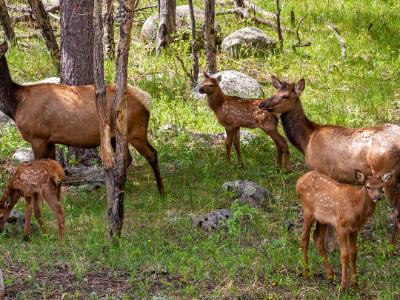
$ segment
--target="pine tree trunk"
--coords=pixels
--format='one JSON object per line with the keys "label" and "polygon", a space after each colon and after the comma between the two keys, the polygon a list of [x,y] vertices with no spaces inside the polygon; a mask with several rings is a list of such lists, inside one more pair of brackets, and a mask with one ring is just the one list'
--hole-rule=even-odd
{"label": "pine tree trunk", "polygon": [[59,63],[60,59],[60,51],[54,34],[47,14],[44,6],[40,0],[28,0],[32,9],[33,14],[40,28],[46,45],[52,57]]}
{"label": "pine tree trunk", "polygon": [[110,199],[108,210],[109,224],[109,237],[111,241],[115,234],[120,236],[122,229],[124,214],[124,189],[126,178],[127,161],[128,153],[127,130],[127,97],[126,93],[127,85],[127,72],[128,60],[131,38],[132,22],[134,11],[134,0],[121,0],[121,7],[122,17],[120,27],[120,37],[117,54],[116,63],[116,86],[115,97],[113,105],[113,110],[115,115],[116,137],[116,151],[114,157],[115,193],[115,198]]}
{"label": "pine tree trunk", "polygon": [[114,30],[114,19],[113,15],[114,13],[114,9],[113,0],[104,0],[103,7],[103,15],[102,13],[104,24],[104,39],[103,39],[105,47],[106,54],[109,59],[114,60],[115,58],[115,51]]}
{"label": "pine tree trunk", "polygon": [[[72,86],[94,84],[93,69],[93,42],[94,38],[93,19],[93,1],[89,0],[61,0],[61,83]],[[79,164],[86,165],[91,165],[93,160],[98,160],[98,156],[95,149],[82,149],[69,147],[69,156],[75,156]]]}
{"label": "pine tree trunk", "polygon": [[216,44],[215,21],[215,0],[205,0],[205,29],[204,34],[206,58],[207,71],[209,74],[213,74],[217,72],[216,57]]}
{"label": "pine tree trunk", "polygon": [[189,7],[190,11],[191,21],[192,31],[192,35],[191,48],[193,63],[191,73],[191,85],[193,89],[196,85],[197,85],[198,81],[199,68],[197,51],[196,46],[196,39],[197,41],[196,32],[196,25],[193,6],[193,2],[192,0],[188,0]]}
{"label": "pine tree trunk", "polygon": [[5,4],[4,0],[0,0],[0,22],[3,28],[5,35],[6,40],[10,43],[13,43],[15,38],[15,33],[12,27],[12,23],[10,17],[8,13],[6,3]]}
{"label": "pine tree trunk", "polygon": [[161,49],[166,48],[171,41],[171,35],[175,32],[176,28],[176,0],[158,0],[158,17],[159,23],[156,40],[156,53],[160,55]]}

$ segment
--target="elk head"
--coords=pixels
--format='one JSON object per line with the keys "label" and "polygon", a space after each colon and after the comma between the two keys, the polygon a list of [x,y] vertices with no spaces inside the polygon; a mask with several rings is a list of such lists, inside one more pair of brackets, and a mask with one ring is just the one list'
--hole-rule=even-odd
{"label": "elk head", "polygon": [[297,84],[293,83],[288,83],[280,80],[274,76],[272,76],[272,80],[273,86],[277,89],[274,95],[264,101],[260,103],[259,108],[270,112],[277,113],[283,113],[291,111],[296,107],[298,101],[301,94],[305,87],[305,80],[301,79]]}
{"label": "elk head", "polygon": [[361,184],[363,184],[371,200],[376,203],[380,201],[383,198],[384,194],[383,188],[385,184],[391,180],[394,174],[394,170],[385,174],[380,177],[370,176],[365,175],[365,174],[358,170],[355,170],[355,177],[357,181]]}
{"label": "elk head", "polygon": [[217,78],[214,78],[209,75],[204,71],[203,72],[205,78],[204,80],[200,85],[199,89],[199,93],[208,95],[212,94],[219,89],[219,82],[220,82],[222,78],[220,74]]}
{"label": "elk head", "polygon": [[12,207],[12,200],[10,195],[3,195],[3,197],[4,198],[0,199],[0,231],[1,233],[4,229],[4,226],[10,214]]}

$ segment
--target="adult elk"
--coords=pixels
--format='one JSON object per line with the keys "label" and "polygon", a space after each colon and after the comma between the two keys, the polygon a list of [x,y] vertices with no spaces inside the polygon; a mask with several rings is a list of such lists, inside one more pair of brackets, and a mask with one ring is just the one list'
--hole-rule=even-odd
{"label": "adult elk", "polygon": [[333,280],[334,274],[331,265],[329,264],[324,242],[326,230],[328,224],[336,228],[338,238],[340,247],[342,267],[341,288],[343,291],[346,287],[347,277],[347,266],[349,257],[351,267],[350,282],[351,286],[357,285],[356,276],[357,236],[359,232],[375,210],[375,205],[383,196],[383,185],[390,180],[394,172],[389,172],[385,174],[380,178],[366,175],[355,169],[355,178],[359,183],[364,185],[361,190],[346,184],[341,184],[329,177],[316,171],[308,172],[298,179],[296,187],[299,200],[302,204],[304,220],[301,242],[304,258],[304,265],[305,273],[308,274],[308,257],[307,253],[311,227],[316,221],[316,229],[314,233],[314,238],[315,244],[323,258],[325,269],[329,278]]}
{"label": "adult elk", "polygon": [[45,200],[56,216],[58,223],[58,237],[61,242],[64,236],[64,212],[61,203],[61,185],[64,178],[64,173],[63,169],[55,160],[43,159],[27,163],[24,163],[18,166],[14,174],[10,179],[0,201],[0,230],[3,230],[4,225],[11,211],[21,196],[25,197],[26,206],[24,220],[24,240],[29,238],[31,218],[33,212],[43,232],[46,232],[41,210],[41,205],[42,199]]}
{"label": "adult elk", "polygon": [[[55,158],[55,144],[61,144],[83,148],[93,148],[100,145],[99,125],[95,100],[95,89],[93,85],[79,86],[69,86],[49,83],[24,86],[19,85],[13,81],[10,75],[5,55],[8,49],[7,43],[2,43],[0,47],[0,110],[14,120],[23,138],[31,144],[36,158]],[[128,142],[134,146],[140,154],[146,158],[154,171],[159,191],[163,193],[163,186],[162,179],[160,174],[156,150],[151,146],[148,140],[147,131],[150,115],[151,99],[148,93],[138,88],[128,85],[127,91],[128,115]],[[115,94],[115,85],[106,85],[108,117],[111,128],[114,128],[114,119],[112,105]]]}
{"label": "adult elk", "polygon": [[214,112],[219,122],[226,129],[226,160],[230,163],[230,154],[232,141],[235,147],[238,161],[242,166],[242,161],[240,151],[240,127],[253,128],[261,128],[265,133],[271,137],[276,146],[278,155],[277,160],[278,167],[282,168],[282,161],[284,161],[286,171],[290,172],[292,169],[287,142],[279,133],[277,129],[278,119],[275,114],[260,110],[258,106],[263,99],[244,99],[237,97],[225,95],[219,85],[221,77],[213,78],[204,72],[205,80],[200,84],[199,92],[207,95],[208,105]]}
{"label": "adult elk", "polygon": [[390,242],[394,245],[400,226],[400,193],[397,186],[400,172],[400,126],[388,124],[372,127],[354,129],[330,125],[323,125],[312,122],[306,117],[300,100],[300,96],[305,87],[305,80],[301,79],[297,84],[284,82],[272,76],[273,85],[277,90],[275,94],[260,104],[261,109],[274,113],[279,113],[285,133],[291,143],[305,155],[306,164],[310,170],[315,170],[327,175],[340,182],[355,183],[353,170],[357,169],[365,174],[379,177],[388,172],[394,170],[394,177],[384,187],[385,193],[395,210],[395,223]]}

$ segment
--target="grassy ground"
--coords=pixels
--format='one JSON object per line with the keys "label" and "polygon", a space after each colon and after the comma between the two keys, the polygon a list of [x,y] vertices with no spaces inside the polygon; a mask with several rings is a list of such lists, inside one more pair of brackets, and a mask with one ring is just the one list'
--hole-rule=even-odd
{"label": "grassy ground", "polygon": [[[30,243],[22,242],[22,234],[11,229],[0,236],[0,263],[9,295],[21,299],[86,298],[145,298],[162,299],[156,297],[214,299],[339,298],[340,257],[337,251],[330,255],[337,277],[335,283],[329,284],[324,276],[320,256],[311,244],[310,255],[312,275],[306,279],[302,277],[302,257],[299,245],[301,217],[294,190],[296,179],[305,172],[304,159],[296,149],[290,148],[295,169],[290,175],[275,172],[275,147],[260,131],[254,131],[259,138],[243,146],[244,169],[224,164],[224,147],[191,139],[189,132],[215,133],[223,132],[205,102],[192,99],[187,78],[175,58],[178,53],[190,65],[189,42],[178,42],[159,58],[145,51],[138,38],[139,27],[137,25],[131,51],[129,81],[150,92],[154,98],[150,132],[152,142],[158,151],[167,193],[164,199],[158,196],[152,172],[146,162],[138,155],[129,171],[126,190],[124,230],[118,247],[107,242],[106,198],[104,188],[94,192],[66,193],[63,200],[66,214],[66,240],[61,246],[56,240],[55,223],[49,210],[45,207],[45,216],[51,232],[47,235],[35,232]],[[274,91],[269,82],[270,73],[292,80],[306,78],[306,88],[302,98],[307,113],[314,121],[352,126],[371,125],[399,121],[400,5],[398,1],[308,1],[283,1],[283,24],[289,26],[290,10],[294,11],[297,19],[306,17],[301,29],[302,41],[312,41],[311,47],[293,49],[296,39],[293,33],[285,33],[285,52],[234,60],[222,54],[218,56],[219,69],[234,69],[248,74],[263,83],[266,96]],[[391,208],[385,201],[378,205],[375,216],[359,239],[359,288],[345,295],[344,299],[398,299],[400,295],[400,267],[399,250],[394,257],[387,254]],[[225,181],[237,179],[251,180],[269,189],[274,197],[265,211],[234,206],[234,217],[226,229],[218,233],[206,234],[192,227],[191,216],[230,206],[230,197],[219,190]],[[16,46],[7,56],[14,79],[18,82],[31,81],[57,75],[43,44],[35,40],[25,40],[30,47]],[[0,158],[8,158],[16,148],[24,144],[15,129],[2,129]],[[238,21],[232,16],[217,17],[224,36],[235,29],[254,24],[247,21]],[[332,22],[336,24],[347,41],[347,58],[341,62],[339,45],[326,25]],[[114,68],[112,62],[106,62],[106,78],[110,83],[114,78]],[[273,1],[256,1],[269,11],[274,11]],[[0,188],[4,187],[8,173],[1,167]],[[173,124],[178,130],[166,132],[160,129],[165,124]],[[268,28],[260,27],[275,38],[275,32]],[[21,27],[17,32],[25,32],[27,28]],[[204,54],[200,60],[204,67]],[[22,200],[17,207],[23,209]]]}

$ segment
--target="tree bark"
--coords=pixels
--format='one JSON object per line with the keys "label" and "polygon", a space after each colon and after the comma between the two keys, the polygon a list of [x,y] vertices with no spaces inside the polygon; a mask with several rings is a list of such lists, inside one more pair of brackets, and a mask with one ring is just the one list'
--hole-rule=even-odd
{"label": "tree bark", "polygon": [[199,68],[197,52],[196,47],[196,39],[197,41],[196,32],[196,26],[194,12],[193,6],[193,2],[192,0],[188,0],[188,5],[189,3],[191,21],[192,31],[191,51],[192,53],[193,64],[191,72],[191,85],[193,89],[197,84],[198,80]]}
{"label": "tree bark", "polygon": [[205,25],[204,35],[205,45],[206,59],[207,71],[209,74],[213,74],[217,72],[216,57],[216,44],[215,21],[215,0],[205,0]]}
{"label": "tree bark", "polygon": [[277,28],[278,39],[279,41],[280,49],[283,50],[283,39],[281,26],[281,22],[280,13],[281,13],[280,0],[276,0],[277,10],[276,16]]}
{"label": "tree bark", "polygon": [[[93,42],[94,38],[93,21],[93,0],[61,0],[61,83],[72,86],[94,84],[93,69]],[[68,156],[75,156],[79,164],[87,165],[91,165],[93,160],[97,160],[99,158],[95,149],[82,149],[70,147]]]}
{"label": "tree bark", "polygon": [[115,117],[116,135],[116,151],[114,157],[114,171],[115,181],[114,198],[110,199],[108,208],[109,226],[109,238],[111,241],[114,235],[120,236],[122,229],[124,214],[124,189],[126,178],[127,161],[128,153],[127,130],[127,97],[126,93],[127,85],[127,70],[132,28],[132,22],[134,11],[134,0],[121,0],[121,7],[122,17],[120,27],[120,37],[117,54],[116,63],[116,85],[115,98],[113,104],[113,109]]}
{"label": "tree bark", "polygon": [[171,40],[171,35],[175,32],[176,28],[176,0],[158,0],[158,18],[159,22],[156,40],[156,53],[159,55],[162,49],[167,47]]}
{"label": "tree bark", "polygon": [[32,9],[32,11],[41,30],[42,35],[44,39],[46,45],[52,57],[59,63],[60,61],[60,51],[54,34],[47,14],[44,6],[40,0],[28,0]]}
{"label": "tree bark", "polygon": [[103,3],[103,12],[102,17],[103,15],[104,29],[104,36],[103,40],[105,47],[106,54],[109,59],[114,60],[115,58],[115,50],[114,31],[114,27],[113,29],[114,23],[114,9],[113,0],[105,0]]}
{"label": "tree bark", "polygon": [[13,43],[15,39],[15,33],[12,27],[12,23],[10,17],[8,13],[6,3],[3,1],[5,0],[0,0],[0,21],[4,31],[6,40],[10,43]]}

